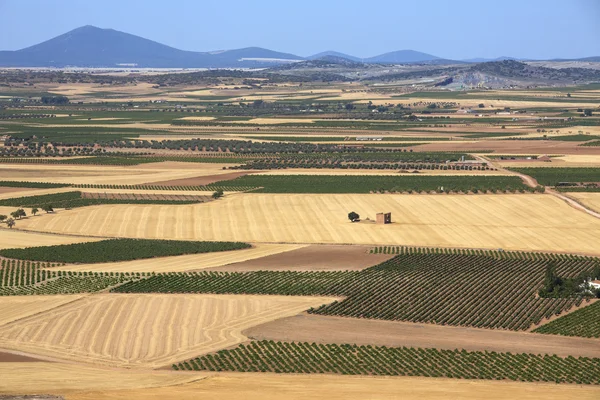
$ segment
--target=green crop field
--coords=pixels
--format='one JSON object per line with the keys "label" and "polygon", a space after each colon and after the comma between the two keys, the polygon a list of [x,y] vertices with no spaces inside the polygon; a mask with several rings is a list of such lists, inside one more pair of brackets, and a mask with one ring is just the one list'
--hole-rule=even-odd
{"label": "green crop field", "polygon": [[20,249],[0,249],[0,256],[15,259],[35,261],[66,263],[92,263],[113,262],[158,257],[205,253],[235,250],[250,248],[250,244],[238,242],[204,242],[142,239],[111,239],[102,241],[51,246],[31,247]]}
{"label": "green crop field", "polygon": [[600,338],[600,301],[566,315],[546,324],[534,330],[536,333],[561,335],[568,336],[576,336],[592,338]]}
{"label": "green crop field", "polygon": [[350,344],[324,344],[296,342],[254,341],[248,344],[241,344],[234,349],[223,350],[174,365],[172,369],[179,370],[254,372],[338,374],[349,375],[417,376],[468,379],[508,380],[530,382],[540,382],[600,384],[600,358],[572,357],[563,358],[556,356],[473,351],[445,350],[399,347],[371,346],[361,346]]}
{"label": "green crop field", "polygon": [[444,251],[389,247],[380,251],[399,255],[386,262],[359,272],[352,271],[340,272],[212,272],[160,274],[116,287],[113,291],[123,293],[204,293],[229,294],[331,295],[343,296],[347,298],[309,311],[317,314],[352,317],[432,323],[451,325],[518,330],[525,330],[547,318],[581,303],[582,298],[538,298],[537,293],[543,282],[545,269],[549,258],[557,264],[559,276],[573,276],[593,269],[599,259],[583,257],[548,257],[540,254],[466,251]]}
{"label": "green crop field", "polygon": [[464,192],[473,191],[520,191],[529,190],[518,177],[494,176],[375,176],[311,175],[287,175],[283,176],[255,175],[248,175],[231,180],[216,182],[214,186],[226,186],[263,187],[257,192],[270,193],[369,193],[375,191],[403,192],[410,191],[436,191],[442,188],[446,191],[460,191]]}
{"label": "green crop field", "polygon": [[530,176],[537,180],[541,185],[556,186],[561,182],[600,182],[600,168],[561,168],[558,167],[554,168],[510,168],[511,170],[525,174]]}

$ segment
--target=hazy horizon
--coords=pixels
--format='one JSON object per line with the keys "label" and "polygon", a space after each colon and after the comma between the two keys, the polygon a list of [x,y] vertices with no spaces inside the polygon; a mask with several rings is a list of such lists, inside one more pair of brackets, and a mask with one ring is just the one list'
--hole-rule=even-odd
{"label": "hazy horizon", "polygon": [[503,56],[534,59],[575,58],[600,56],[600,2],[593,0],[575,0],[566,4],[557,0],[528,2],[508,0],[498,5],[467,0],[450,3],[438,0],[430,0],[425,8],[415,3],[403,3],[384,0],[371,7],[354,0],[327,3],[307,0],[300,4],[284,4],[272,1],[247,2],[233,1],[228,7],[183,0],[168,9],[164,2],[132,0],[127,2],[111,0],[95,3],[67,0],[56,2],[36,0],[0,0],[0,50],[16,50],[31,46],[85,25],[116,29],[183,50],[200,51],[214,51],[250,47],[261,47],[302,56],[307,56],[331,50],[365,58],[393,51],[410,49],[449,59],[494,58]]}

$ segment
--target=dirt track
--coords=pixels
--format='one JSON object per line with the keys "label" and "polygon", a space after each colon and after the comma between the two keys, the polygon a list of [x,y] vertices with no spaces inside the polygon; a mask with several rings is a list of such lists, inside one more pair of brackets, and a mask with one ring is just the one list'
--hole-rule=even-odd
{"label": "dirt track", "polygon": [[262,340],[301,341],[324,343],[353,343],[361,345],[402,346],[447,349],[458,349],[488,351],[546,354],[556,354],[560,356],[575,356],[600,357],[600,339],[592,339],[496,330],[409,323],[403,322],[360,319],[301,314],[297,316],[285,318],[247,329],[243,334],[253,339]]}
{"label": "dirt track", "polygon": [[326,245],[311,245],[305,247],[290,251],[219,267],[212,268],[212,270],[225,271],[236,271],[240,272],[247,271],[269,270],[270,271],[311,271],[334,270],[361,270],[385,261],[393,257],[393,255],[381,254],[368,254],[367,252],[370,246],[348,246]]}

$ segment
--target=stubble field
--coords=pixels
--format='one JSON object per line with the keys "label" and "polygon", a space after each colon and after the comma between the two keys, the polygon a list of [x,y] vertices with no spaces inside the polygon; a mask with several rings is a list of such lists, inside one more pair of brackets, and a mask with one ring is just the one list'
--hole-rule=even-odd
{"label": "stubble field", "polygon": [[[326,195],[240,194],[219,201],[196,205],[108,205],[65,211],[52,215],[22,221],[20,228],[37,231],[104,236],[196,240],[220,240],[283,243],[376,244],[399,244],[411,246],[430,246],[525,250],[566,251],[595,254],[599,253],[600,221],[572,208],[562,201],[550,195],[390,195],[332,194]],[[368,217],[374,221],[376,212],[392,212],[393,224],[382,226],[364,220]],[[346,217],[349,211],[357,211],[363,219],[361,223],[350,223]]]}
{"label": "stubble field", "polygon": [[90,295],[65,305],[0,326],[0,348],[14,349],[55,358],[104,365],[128,367],[155,368],[166,366],[183,358],[218,350],[247,340],[241,331],[255,325],[298,313],[308,308],[332,302],[335,298],[319,297],[177,295]]}

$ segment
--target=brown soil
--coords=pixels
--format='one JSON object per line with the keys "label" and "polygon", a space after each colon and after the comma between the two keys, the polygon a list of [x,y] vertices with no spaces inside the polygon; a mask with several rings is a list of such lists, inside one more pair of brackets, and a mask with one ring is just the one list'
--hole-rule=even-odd
{"label": "brown soil", "polygon": [[46,361],[27,356],[23,355],[3,352],[0,352],[0,363],[7,362],[20,362],[18,363],[27,362],[48,362]]}
{"label": "brown soil", "polygon": [[208,185],[219,181],[235,179],[235,178],[247,175],[250,172],[232,172],[234,173],[221,174],[205,176],[200,176],[192,178],[169,180],[166,181],[152,182],[151,185],[166,186],[199,186]]}
{"label": "brown soil", "polygon": [[298,341],[325,343],[352,343],[362,345],[401,346],[446,349],[462,349],[472,351],[489,351],[543,354],[555,354],[561,356],[575,356],[600,357],[600,339],[592,339],[499,330],[419,324],[404,322],[358,319],[304,314],[285,318],[248,329],[242,333],[252,339],[263,340]]}
{"label": "brown soil", "polygon": [[439,142],[431,143],[413,147],[414,151],[463,151],[465,150],[474,152],[478,150],[493,150],[497,153],[508,154],[546,154],[579,155],[596,155],[600,154],[600,147],[590,147],[578,146],[581,142],[552,141],[530,140],[483,140],[471,143],[462,143],[458,141]]}
{"label": "brown soil", "polygon": [[311,245],[299,249],[290,251],[219,267],[212,268],[206,270],[229,271],[256,271],[260,270],[279,271],[289,270],[298,271],[346,270],[361,270],[388,260],[395,255],[385,254],[368,254],[369,246],[325,245]]}

